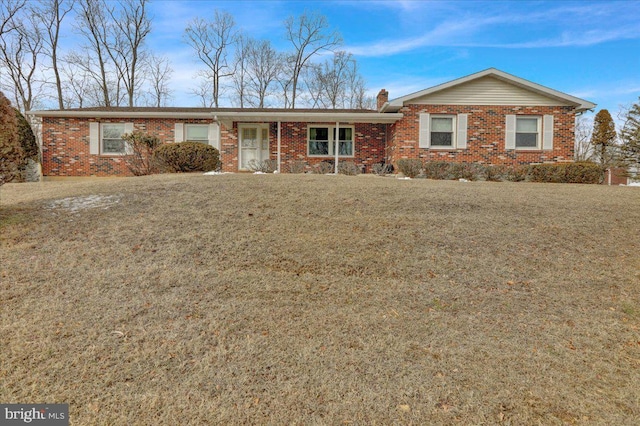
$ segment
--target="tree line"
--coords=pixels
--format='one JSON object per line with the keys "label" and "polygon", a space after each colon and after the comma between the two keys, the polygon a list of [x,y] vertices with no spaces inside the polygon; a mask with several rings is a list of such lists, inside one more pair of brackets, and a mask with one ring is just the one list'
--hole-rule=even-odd
{"label": "tree line", "polygon": [[[170,82],[174,71],[170,59],[151,50],[147,42],[153,30],[153,19],[149,11],[149,0],[0,0],[0,87],[21,111],[50,107],[60,109],[101,106],[170,106],[174,95]],[[318,13],[306,13],[283,21],[283,35],[289,47],[286,51],[277,51],[268,40],[257,39],[238,28],[233,16],[227,12],[215,9],[209,18],[195,18],[188,23],[182,34],[182,43],[192,49],[194,60],[200,67],[190,91],[203,107],[235,106],[240,107],[375,108],[375,100],[368,94],[365,82],[352,55],[340,49],[343,39],[338,31],[331,28],[325,16]],[[64,37],[74,37],[79,41],[74,49],[62,51],[60,40]]]}

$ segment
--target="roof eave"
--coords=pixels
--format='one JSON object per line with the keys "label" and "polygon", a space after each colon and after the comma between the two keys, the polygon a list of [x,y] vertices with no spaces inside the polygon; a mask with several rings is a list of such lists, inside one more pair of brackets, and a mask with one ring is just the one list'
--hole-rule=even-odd
{"label": "roof eave", "polygon": [[210,119],[214,118],[236,121],[334,121],[376,123],[392,123],[402,118],[402,114],[374,113],[332,112],[252,112],[230,111],[194,112],[148,111],[86,111],[54,110],[28,111],[27,114],[39,117],[56,117],[105,118],[145,118]]}

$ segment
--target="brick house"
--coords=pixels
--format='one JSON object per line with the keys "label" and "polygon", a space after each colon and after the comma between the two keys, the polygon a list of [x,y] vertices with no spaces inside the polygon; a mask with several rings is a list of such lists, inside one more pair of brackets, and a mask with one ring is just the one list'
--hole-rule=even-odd
{"label": "brick house", "polygon": [[42,164],[43,176],[109,176],[130,174],[123,159],[127,152],[120,135],[136,130],[157,136],[165,143],[195,141],[213,145],[220,150],[223,171],[247,171],[250,161],[275,160],[279,170],[286,172],[293,162],[302,162],[309,168],[322,161],[340,162],[351,161],[368,173],[373,164],[384,162],[393,164],[404,158],[490,164],[522,164],[572,161],[574,152],[574,126],[576,114],[594,108],[595,104],[491,68],[480,72],[389,101],[387,90],[381,90],[377,98],[377,110],[266,109],[230,108],[149,108],[106,107],[28,112],[41,122]]}

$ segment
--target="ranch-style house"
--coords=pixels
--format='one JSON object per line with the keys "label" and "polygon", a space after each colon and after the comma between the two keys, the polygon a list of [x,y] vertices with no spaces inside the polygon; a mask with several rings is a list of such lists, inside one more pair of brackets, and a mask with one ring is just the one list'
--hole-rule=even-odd
{"label": "ranch-style house", "polygon": [[220,151],[222,171],[248,171],[251,161],[275,160],[278,170],[286,172],[291,164],[303,162],[308,169],[322,161],[338,162],[351,161],[368,173],[374,163],[395,164],[399,159],[414,158],[443,161],[509,165],[573,161],[574,151],[574,125],[576,115],[596,107],[593,103],[495,69],[486,70],[417,92],[389,100],[387,90],[381,90],[377,97],[377,110],[290,109],[147,107],[105,107],[33,111],[27,113],[40,122],[42,147],[42,173],[44,177],[83,176],[125,176],[130,174],[123,157],[128,154],[121,135],[137,130],[156,136],[164,143],[194,141],[212,145]]}

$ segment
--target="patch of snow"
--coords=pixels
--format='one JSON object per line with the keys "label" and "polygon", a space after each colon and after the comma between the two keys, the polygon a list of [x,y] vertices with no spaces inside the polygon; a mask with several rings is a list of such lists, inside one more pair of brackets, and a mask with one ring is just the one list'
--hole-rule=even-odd
{"label": "patch of snow", "polygon": [[106,209],[120,202],[123,195],[120,194],[116,195],[111,195],[107,196],[103,195],[92,195],[81,197],[72,197],[56,200],[49,203],[48,208],[54,210],[60,209],[65,210],[71,213],[76,213],[82,210],[99,208]]}
{"label": "patch of snow", "polygon": [[402,180],[411,180],[411,178],[406,176],[398,176],[397,179]]}
{"label": "patch of snow", "polygon": [[461,179],[460,177],[459,182],[469,182],[469,180],[462,178]]}
{"label": "patch of snow", "polygon": [[252,174],[256,175],[257,173],[258,175],[263,174],[267,174],[267,173],[260,171],[256,171]]}
{"label": "patch of snow", "polygon": [[206,172],[202,174],[205,175],[217,175],[232,174],[232,172],[228,172],[214,171],[209,171],[211,172]]}

